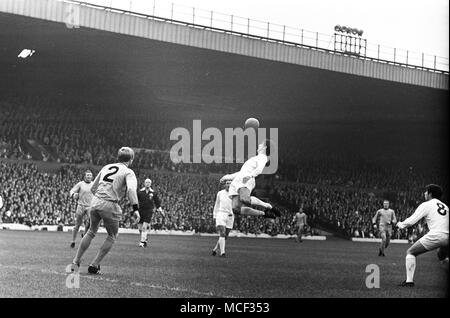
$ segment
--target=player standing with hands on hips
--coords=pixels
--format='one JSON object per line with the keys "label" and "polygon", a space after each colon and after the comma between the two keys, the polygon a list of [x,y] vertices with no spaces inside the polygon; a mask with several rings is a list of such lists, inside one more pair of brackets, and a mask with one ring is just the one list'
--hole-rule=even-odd
{"label": "player standing with hands on hips", "polygon": [[138,209],[137,186],[137,180],[134,172],[129,168],[134,160],[134,151],[128,147],[123,147],[119,149],[117,158],[118,162],[104,166],[98,174],[95,179],[91,190],[94,195],[91,202],[90,209],[90,216],[91,224],[89,230],[82,239],[76,255],[72,263],[72,271],[79,267],[81,258],[90,245],[98,230],[100,222],[102,219],[108,235],[93,261],[89,264],[88,271],[91,274],[100,274],[100,264],[103,259],[111,249],[118,235],[119,224],[122,214],[122,210],[118,203],[126,194],[132,206],[135,218],[140,219],[140,215]]}
{"label": "player standing with hands on hips", "polygon": [[424,194],[425,200],[415,211],[409,218],[402,222],[397,222],[397,228],[404,229],[412,226],[422,219],[426,220],[429,232],[412,245],[407,251],[405,260],[406,270],[406,280],[399,285],[406,287],[414,287],[413,281],[416,264],[416,256],[438,248],[438,257],[444,266],[448,269],[449,260],[448,255],[449,229],[449,208],[440,199],[443,193],[442,188],[434,184],[426,185]]}

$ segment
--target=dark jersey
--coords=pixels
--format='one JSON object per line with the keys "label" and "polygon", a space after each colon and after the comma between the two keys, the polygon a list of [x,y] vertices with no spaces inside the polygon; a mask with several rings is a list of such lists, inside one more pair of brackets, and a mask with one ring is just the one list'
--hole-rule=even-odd
{"label": "dark jersey", "polygon": [[155,208],[160,208],[160,200],[158,196],[155,191],[151,188],[147,191],[144,187],[137,192],[139,204],[139,210],[152,211],[152,213]]}

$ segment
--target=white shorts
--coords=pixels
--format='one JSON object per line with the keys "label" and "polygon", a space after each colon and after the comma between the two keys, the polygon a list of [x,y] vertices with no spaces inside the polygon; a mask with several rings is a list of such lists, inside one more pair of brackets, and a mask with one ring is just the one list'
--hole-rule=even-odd
{"label": "white shorts", "polygon": [[229,197],[231,198],[232,196],[239,195],[239,191],[238,190],[243,187],[244,187],[250,190],[250,194],[252,192],[255,187],[255,178],[250,178],[245,184],[243,181],[243,177],[245,176],[241,176],[237,175],[232,181],[230,185],[228,193],[229,193]]}
{"label": "white shorts", "polygon": [[437,248],[448,246],[449,234],[443,233],[433,233],[429,232],[421,238],[420,237],[419,241],[428,251],[433,250]]}
{"label": "white shorts", "polygon": [[234,215],[233,213],[229,214],[221,212],[218,212],[215,219],[216,227],[219,226],[224,226],[229,229],[231,229],[233,228],[234,220]]}

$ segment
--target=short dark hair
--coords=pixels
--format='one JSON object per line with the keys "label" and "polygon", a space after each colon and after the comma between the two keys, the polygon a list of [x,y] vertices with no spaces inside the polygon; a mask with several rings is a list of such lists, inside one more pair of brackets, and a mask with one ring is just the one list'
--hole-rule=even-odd
{"label": "short dark hair", "polygon": [[431,194],[433,198],[440,199],[442,196],[443,192],[442,188],[438,185],[434,184],[430,184],[425,187],[425,189],[426,191]]}

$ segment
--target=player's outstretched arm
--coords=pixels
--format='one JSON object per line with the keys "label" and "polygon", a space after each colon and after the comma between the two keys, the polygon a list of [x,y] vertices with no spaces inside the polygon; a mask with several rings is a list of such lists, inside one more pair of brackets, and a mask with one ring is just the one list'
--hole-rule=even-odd
{"label": "player's outstretched arm", "polygon": [[238,173],[238,172],[231,174],[227,174],[223,176],[220,180],[220,184],[221,183],[228,181],[232,181]]}
{"label": "player's outstretched arm", "polygon": [[402,222],[398,222],[397,225],[400,229],[408,228],[408,227],[412,226],[422,219],[426,214],[426,202],[425,202],[420,205],[419,206],[411,216],[404,221]]}

